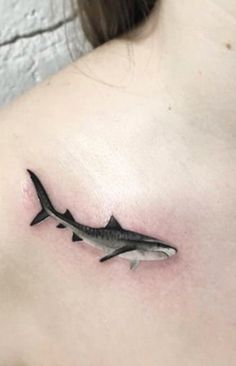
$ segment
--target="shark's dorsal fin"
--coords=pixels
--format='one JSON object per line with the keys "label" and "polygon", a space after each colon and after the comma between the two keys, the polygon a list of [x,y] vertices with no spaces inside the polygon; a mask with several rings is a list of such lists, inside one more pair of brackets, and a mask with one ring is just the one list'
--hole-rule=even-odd
{"label": "shark's dorsal fin", "polygon": [[112,214],[112,216],[110,218],[108,223],[105,228],[108,229],[115,229],[117,230],[122,229],[121,225],[119,223],[115,218]]}

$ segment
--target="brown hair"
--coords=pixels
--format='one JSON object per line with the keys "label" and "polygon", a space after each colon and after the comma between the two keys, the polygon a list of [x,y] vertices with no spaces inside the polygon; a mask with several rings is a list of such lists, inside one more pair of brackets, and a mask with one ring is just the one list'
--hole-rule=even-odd
{"label": "brown hair", "polygon": [[83,29],[87,38],[94,47],[96,47],[114,38],[122,35],[132,30],[140,23],[148,17],[157,0],[76,0],[77,6]]}

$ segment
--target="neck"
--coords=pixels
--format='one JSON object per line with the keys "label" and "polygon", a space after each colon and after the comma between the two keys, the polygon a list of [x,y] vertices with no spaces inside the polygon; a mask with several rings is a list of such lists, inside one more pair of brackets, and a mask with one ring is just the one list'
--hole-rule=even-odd
{"label": "neck", "polygon": [[173,110],[184,117],[192,125],[223,139],[235,141],[236,133],[236,9],[235,0],[184,0],[180,1],[174,0],[163,0],[157,7],[144,27],[151,30],[149,35],[139,42],[140,50],[151,46],[151,60],[149,66],[153,76],[151,82],[163,86]]}

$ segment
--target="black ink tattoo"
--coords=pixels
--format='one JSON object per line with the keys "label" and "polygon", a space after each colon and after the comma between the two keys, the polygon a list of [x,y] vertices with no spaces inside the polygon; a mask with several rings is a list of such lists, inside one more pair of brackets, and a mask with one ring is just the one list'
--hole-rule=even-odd
{"label": "black ink tattoo", "polygon": [[93,228],[76,222],[76,221],[68,209],[63,213],[59,213],[54,207],[49,198],[47,193],[39,179],[32,171],[27,170],[35,187],[38,197],[42,207],[41,211],[36,216],[31,223],[32,226],[41,222],[48,217],[54,218],[58,222],[57,229],[69,228],[73,231],[72,242],[78,242],[83,240],[87,243],[101,249],[105,250],[106,255],[100,258],[100,262],[106,261],[116,256],[120,256],[129,260],[130,260],[130,268],[133,269],[137,267],[140,261],[145,260],[158,260],[170,257],[177,253],[177,249],[155,238],[132,231],[123,229],[113,215],[106,226],[102,228]]}

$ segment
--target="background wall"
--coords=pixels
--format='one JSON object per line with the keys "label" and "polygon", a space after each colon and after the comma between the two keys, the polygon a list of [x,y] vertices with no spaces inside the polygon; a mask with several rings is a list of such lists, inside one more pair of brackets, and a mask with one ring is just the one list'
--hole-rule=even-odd
{"label": "background wall", "polygon": [[77,58],[82,54],[91,48],[89,44],[85,39],[80,24],[79,19],[75,17],[69,0],[0,0],[0,106],[7,103],[51,74],[55,73],[67,64],[72,62],[70,52]]}

